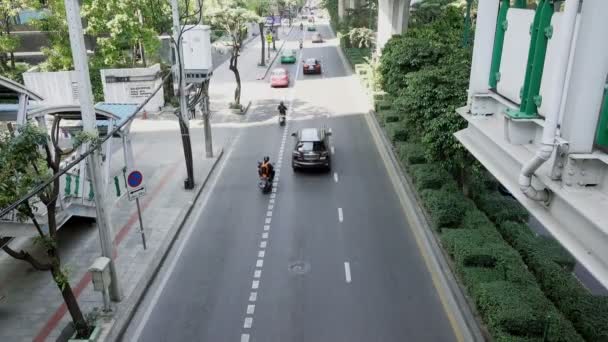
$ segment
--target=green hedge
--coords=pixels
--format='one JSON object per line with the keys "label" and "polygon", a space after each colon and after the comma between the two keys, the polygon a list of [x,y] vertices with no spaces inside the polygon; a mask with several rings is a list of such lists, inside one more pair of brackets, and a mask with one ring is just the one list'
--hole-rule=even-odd
{"label": "green hedge", "polygon": [[384,127],[388,135],[389,139],[393,142],[400,142],[407,141],[408,137],[408,133],[407,132],[403,127],[403,125],[399,122],[394,122],[390,123],[385,123]]}
{"label": "green hedge", "polygon": [[491,220],[497,224],[508,221],[526,222],[529,218],[529,214],[526,209],[522,206],[514,199],[510,197],[504,196],[497,192],[488,192],[474,199],[477,205]]}
{"label": "green hedge", "polygon": [[463,217],[470,205],[466,198],[462,194],[443,189],[441,190],[428,189],[421,192],[422,201],[429,213],[433,225],[435,229],[445,228],[458,227],[461,222]]}
{"label": "green hedge", "polygon": [[[506,281],[498,281],[481,284],[477,304],[479,311],[496,341],[546,341],[573,342],[584,340],[576,332],[569,321],[565,320],[561,315],[545,297],[536,285],[518,284]],[[546,330],[546,339],[542,339]]]}
{"label": "green hedge", "polygon": [[437,164],[420,164],[416,165],[410,165],[409,172],[418,191],[429,189],[439,190],[447,183],[454,182],[450,174]]}
{"label": "green hedge", "polygon": [[521,255],[528,267],[535,276],[540,286],[547,296],[556,306],[573,324],[579,333],[588,341],[608,341],[608,299],[604,297],[592,296],[568,270],[573,265],[568,261],[565,266],[561,266],[556,262],[563,261],[561,253],[555,254],[555,250],[544,248],[546,241],[536,238],[525,225],[511,222],[506,222],[499,226],[499,230],[504,237]]}
{"label": "green hedge", "polygon": [[397,143],[396,149],[397,155],[402,165],[408,168],[413,165],[422,164],[427,162],[424,149],[420,144],[403,142]]}
{"label": "green hedge", "polygon": [[402,116],[398,111],[394,110],[390,109],[392,110],[387,110],[383,111],[384,115],[384,121],[387,123],[399,122],[401,120]]}

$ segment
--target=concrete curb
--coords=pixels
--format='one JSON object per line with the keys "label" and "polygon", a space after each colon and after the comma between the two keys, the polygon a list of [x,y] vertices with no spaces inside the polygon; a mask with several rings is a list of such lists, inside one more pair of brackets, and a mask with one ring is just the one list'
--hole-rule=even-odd
{"label": "concrete curb", "polygon": [[212,166],[202,183],[195,189],[196,193],[192,201],[179,214],[175,224],[170,230],[159,249],[153,257],[142,277],[138,282],[133,292],[123,304],[123,308],[114,319],[114,322],[105,338],[101,338],[97,341],[118,341],[122,339],[130,321],[132,320],[138,308],[167,257],[172,247],[190,215],[197,201],[216,167],[223,155],[224,151],[220,149]]}
{"label": "concrete curb", "polygon": [[[263,76],[258,77],[257,80],[264,80],[267,75],[270,69],[274,64],[274,63],[282,50],[287,40],[283,39],[283,42],[277,51],[277,52],[272,60],[273,61],[270,61],[263,75]],[[293,30],[293,26],[292,26],[287,34],[287,37],[291,35],[291,33]]]}
{"label": "concrete curb", "polygon": [[451,270],[447,258],[438,242],[427,217],[418,200],[412,183],[398,161],[388,138],[381,128],[374,115],[374,111],[370,110],[365,116],[366,120],[381,156],[384,161],[401,203],[422,253],[444,308],[456,335],[458,341],[485,341],[480,325],[474,314],[470,303]]}

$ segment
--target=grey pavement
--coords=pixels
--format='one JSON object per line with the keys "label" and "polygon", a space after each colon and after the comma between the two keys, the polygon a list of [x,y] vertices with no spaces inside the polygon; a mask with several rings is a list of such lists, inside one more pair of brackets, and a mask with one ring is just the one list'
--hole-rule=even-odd
{"label": "grey pavement", "polygon": [[[122,339],[126,341],[369,341],[455,341],[458,335],[450,323],[451,312],[447,312],[423,259],[364,117],[370,106],[356,78],[348,72],[339,56],[335,38],[319,45],[309,42],[310,33],[297,31],[290,38],[285,48],[294,48],[299,34],[306,34],[305,47],[300,58],[313,57],[321,58],[325,72],[322,76],[297,74],[300,63],[287,67],[295,81],[288,89],[270,89],[265,81],[255,82],[258,96],[246,121],[240,127],[231,150],[227,153],[204,201],[198,205],[159,273]],[[330,173],[296,173],[291,170],[290,160],[293,143],[288,133],[300,128],[325,126],[332,129],[333,167]],[[268,154],[277,167],[277,184],[271,195],[261,194],[257,188],[256,161]],[[276,120],[276,105],[279,100],[285,100],[288,107],[288,126],[280,128]],[[328,26],[319,24],[320,33],[330,38]]]}

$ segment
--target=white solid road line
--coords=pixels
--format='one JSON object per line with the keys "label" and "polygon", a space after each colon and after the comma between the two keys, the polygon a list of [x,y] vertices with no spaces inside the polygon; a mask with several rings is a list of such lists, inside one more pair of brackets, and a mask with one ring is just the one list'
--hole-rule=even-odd
{"label": "white solid road line", "polygon": [[344,264],[345,274],[346,281],[347,283],[351,283],[351,275],[350,264],[349,262],[345,262]]}
{"label": "white solid road line", "polygon": [[343,222],[343,212],[342,208],[338,208],[338,214],[339,222]]}
{"label": "white solid road line", "polygon": [[334,179],[337,184],[339,180],[337,172],[334,172]]}

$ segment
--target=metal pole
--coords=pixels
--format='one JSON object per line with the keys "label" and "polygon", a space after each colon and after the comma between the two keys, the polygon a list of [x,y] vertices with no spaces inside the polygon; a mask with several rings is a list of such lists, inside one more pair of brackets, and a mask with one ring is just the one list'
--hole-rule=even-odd
{"label": "metal pole", "polygon": [[138,214],[139,224],[140,228],[140,232],[142,240],[142,242],[144,250],[148,249],[147,248],[146,243],[146,239],[143,224],[139,199],[140,198],[136,198],[136,203]]}
{"label": "metal pole", "polygon": [[171,0],[173,25],[174,27],[174,40],[176,45],[177,65],[177,74],[179,85],[180,119],[179,121],[185,158],[187,173],[187,178],[184,183],[185,189],[194,189],[194,182],[191,145],[189,131],[189,122],[187,110],[187,102],[185,90],[186,85],[184,72],[183,57],[183,49],[181,37],[181,27],[180,23],[178,1],[176,0]]}
{"label": "metal pole", "polygon": [[[65,0],[66,14],[71,48],[75,69],[78,77],[79,95],[84,131],[98,135],[96,124],[96,116],[93,101],[93,97],[88,66],[78,0]],[[100,235],[100,239],[102,255],[110,259],[109,267],[111,276],[110,297],[113,301],[119,301],[123,298],[119,283],[113,257],[113,252],[112,231],[108,214],[105,209],[105,187],[102,181],[100,148],[89,155],[88,159],[89,171],[94,193],[96,208],[96,219],[97,225]]]}

